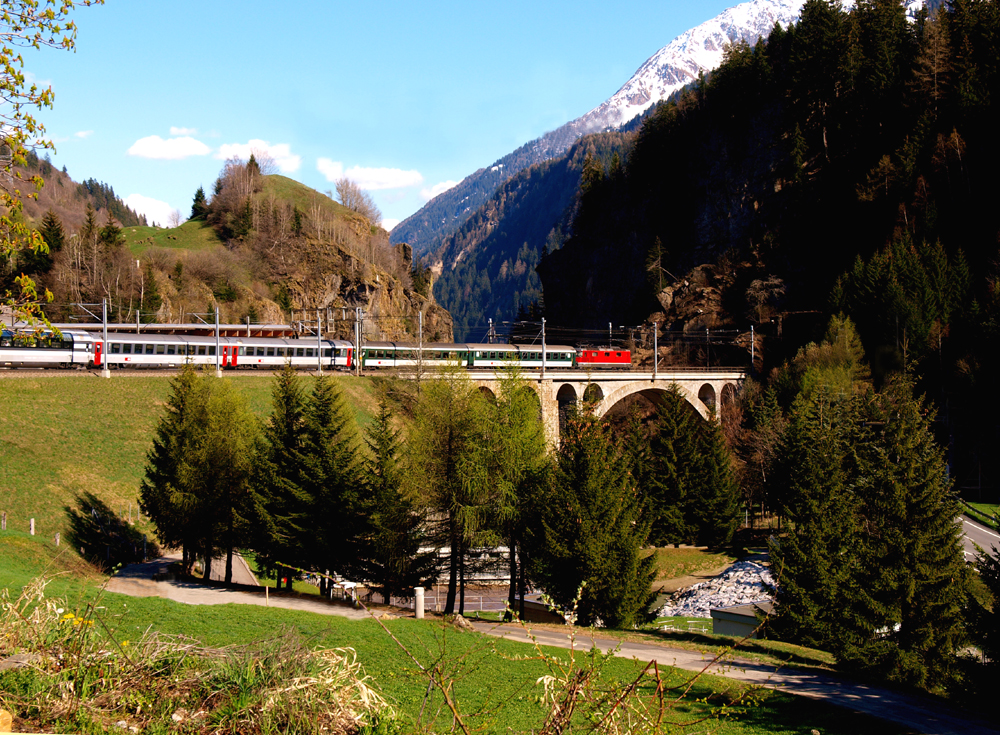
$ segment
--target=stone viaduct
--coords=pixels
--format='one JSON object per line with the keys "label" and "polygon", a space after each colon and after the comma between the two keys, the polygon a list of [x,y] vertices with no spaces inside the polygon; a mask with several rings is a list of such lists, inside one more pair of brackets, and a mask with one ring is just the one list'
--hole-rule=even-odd
{"label": "stone viaduct", "polygon": [[[732,399],[746,375],[745,371],[730,368],[717,370],[690,368],[653,373],[621,372],[606,372],[583,374],[577,371],[547,371],[545,376],[526,375],[527,382],[538,395],[547,440],[554,448],[559,446],[561,409],[582,400],[594,402],[596,416],[604,416],[616,405],[630,396],[642,395],[654,402],[672,386],[676,386],[698,413],[706,420],[719,413],[718,409],[722,403]],[[470,376],[480,389],[496,394],[499,387],[499,380],[493,372],[474,371]]]}

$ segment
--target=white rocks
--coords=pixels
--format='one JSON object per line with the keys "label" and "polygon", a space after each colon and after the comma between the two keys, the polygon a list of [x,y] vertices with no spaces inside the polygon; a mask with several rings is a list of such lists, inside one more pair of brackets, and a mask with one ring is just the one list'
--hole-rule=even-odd
{"label": "white rocks", "polygon": [[760,564],[746,561],[735,563],[718,576],[712,579],[678,591],[657,612],[658,617],[675,616],[709,618],[711,609],[774,599],[775,584],[769,570]]}

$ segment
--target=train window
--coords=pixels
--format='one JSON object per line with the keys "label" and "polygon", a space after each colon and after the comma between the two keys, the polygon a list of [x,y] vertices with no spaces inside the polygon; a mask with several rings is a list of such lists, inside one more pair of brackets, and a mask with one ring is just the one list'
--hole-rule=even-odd
{"label": "train window", "polygon": [[293,348],[284,348],[278,347],[280,348],[276,348],[276,354],[278,357],[282,357],[286,356],[291,357],[293,353]]}
{"label": "train window", "polygon": [[113,354],[119,354],[121,349],[121,344],[119,343],[111,343],[110,346],[112,355]]}
{"label": "train window", "polygon": [[333,350],[330,348],[324,348],[322,353],[323,357],[324,357],[328,358],[333,356]]}
{"label": "train window", "polygon": [[619,358],[623,357],[621,352],[617,352],[616,355]]}
{"label": "train window", "polygon": [[170,344],[168,345],[167,346],[167,350],[166,354],[169,355],[175,355],[176,353],[176,345]]}
{"label": "train window", "polygon": [[272,358],[275,354],[275,348],[271,347],[267,347],[267,356]]}
{"label": "train window", "polygon": [[156,346],[155,344],[155,354],[160,355],[166,354],[165,353],[165,345],[161,344],[157,344]]}
{"label": "train window", "polygon": [[204,345],[198,345],[197,350],[197,355],[203,356],[207,354],[206,351],[206,346]]}
{"label": "train window", "polygon": [[128,343],[126,343],[122,345],[122,350],[123,354],[131,354],[132,352],[132,345]]}
{"label": "train window", "polygon": [[258,346],[257,348],[256,346],[256,355],[259,356],[265,356],[266,352],[266,348],[262,346]]}
{"label": "train window", "polygon": [[308,357],[314,357],[314,348],[306,348],[306,352],[305,356]]}
{"label": "train window", "polygon": [[208,348],[208,355],[211,356],[215,356],[216,354],[216,346],[214,345],[209,345]]}

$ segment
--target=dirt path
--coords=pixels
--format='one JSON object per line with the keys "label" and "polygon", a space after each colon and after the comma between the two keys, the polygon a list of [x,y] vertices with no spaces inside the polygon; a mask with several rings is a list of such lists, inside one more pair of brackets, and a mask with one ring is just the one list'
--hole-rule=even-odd
{"label": "dirt path", "polygon": [[[834,675],[821,672],[782,669],[746,660],[733,660],[720,666],[714,665],[709,668],[710,673],[821,700],[912,728],[917,732],[938,735],[996,735],[997,729],[985,721],[968,717],[963,713],[929,698],[923,698],[838,678]],[[709,656],[697,652],[644,643],[581,635],[576,638],[575,649],[585,652],[595,645],[606,652],[618,647],[617,656],[645,661],[655,661],[690,671],[702,671],[711,660]],[[529,642],[528,634],[521,626],[483,623],[472,623],[481,632],[511,640]],[[541,644],[564,648],[571,647],[567,632],[543,628],[529,628],[530,632]]]}
{"label": "dirt path", "polygon": [[[264,587],[253,590],[238,590],[186,581],[158,580],[153,577],[165,574],[172,563],[179,560],[180,556],[166,556],[150,562],[128,565],[108,581],[107,591],[138,597],[160,597],[182,603],[194,605],[245,604],[301,610],[328,615],[336,615],[353,619],[362,619],[370,616],[362,609],[357,609],[346,603],[271,592],[266,593]],[[234,575],[236,565],[234,560]]]}

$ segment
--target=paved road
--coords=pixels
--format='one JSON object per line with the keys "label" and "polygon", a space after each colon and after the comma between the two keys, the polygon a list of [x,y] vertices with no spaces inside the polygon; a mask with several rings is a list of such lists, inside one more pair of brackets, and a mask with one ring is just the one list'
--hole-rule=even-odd
{"label": "paved road", "polygon": [[[902,725],[918,732],[936,735],[996,735],[997,729],[985,721],[966,717],[964,713],[930,700],[841,679],[827,673],[798,671],[791,669],[776,670],[771,666],[744,660],[734,660],[722,666],[714,665],[708,670],[714,674],[822,700]],[[645,661],[655,661],[690,671],[702,671],[711,659],[698,652],[676,649],[649,643],[621,642],[615,639],[578,636],[575,644],[577,649],[587,652],[594,644],[606,652],[620,645],[617,656]],[[515,641],[530,641],[527,632],[519,626],[482,623],[474,623],[474,627],[481,632]],[[530,627],[530,632],[541,644],[564,648],[570,648],[569,636],[564,631]]]}
{"label": "paved road", "polygon": [[966,561],[973,561],[976,555],[974,544],[977,544],[991,554],[994,546],[1000,548],[1000,534],[993,530],[963,515],[961,519],[964,534],[962,540]]}
{"label": "paved road", "polygon": [[[239,553],[233,551],[233,564],[232,583],[247,586],[260,586],[259,582],[246,561]],[[224,582],[226,569],[226,556],[213,559],[210,577],[212,581]]]}
{"label": "paved road", "polygon": [[191,605],[247,604],[300,610],[355,619],[365,619],[369,615],[362,609],[356,609],[348,604],[337,601],[325,601],[319,598],[305,598],[283,594],[266,594],[262,587],[257,591],[241,591],[184,581],[155,581],[153,577],[165,572],[173,562],[180,560],[180,556],[168,556],[142,564],[132,564],[125,567],[115,576],[110,579],[106,587],[108,591],[139,597],[157,596]]}

